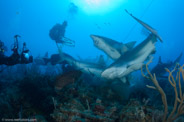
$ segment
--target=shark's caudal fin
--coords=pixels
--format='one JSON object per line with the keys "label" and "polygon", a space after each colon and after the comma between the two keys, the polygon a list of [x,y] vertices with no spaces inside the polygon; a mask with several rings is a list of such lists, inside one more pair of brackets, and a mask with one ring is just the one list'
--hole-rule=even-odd
{"label": "shark's caudal fin", "polygon": [[152,33],[157,36],[158,39],[162,42],[163,42],[162,38],[158,35],[157,31],[149,25],[137,18],[130,13],[125,9],[126,13],[127,13],[132,17],[138,22]]}

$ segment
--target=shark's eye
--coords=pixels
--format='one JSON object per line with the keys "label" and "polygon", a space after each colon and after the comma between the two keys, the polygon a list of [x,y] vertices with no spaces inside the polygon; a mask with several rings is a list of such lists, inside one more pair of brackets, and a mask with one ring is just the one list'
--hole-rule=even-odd
{"label": "shark's eye", "polygon": [[127,65],[126,68],[128,69],[130,66],[131,65]]}
{"label": "shark's eye", "polygon": [[110,50],[113,52],[115,52],[115,50],[113,49]]}

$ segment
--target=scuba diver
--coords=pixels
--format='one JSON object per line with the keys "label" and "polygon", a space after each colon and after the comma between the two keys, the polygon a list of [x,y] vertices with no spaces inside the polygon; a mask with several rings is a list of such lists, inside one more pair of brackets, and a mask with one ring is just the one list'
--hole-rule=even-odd
{"label": "scuba diver", "polygon": [[22,37],[18,35],[15,35],[14,37],[14,41],[13,48],[11,49],[13,52],[13,54],[8,58],[7,65],[11,65],[18,64],[20,61],[20,56],[18,52],[19,47],[18,42],[18,37]]}
{"label": "scuba diver", "polygon": [[20,56],[19,51],[18,38],[20,37],[19,35],[15,35],[14,37],[14,41],[13,48],[11,49],[13,52],[13,54],[11,56],[7,57],[8,56],[3,56],[0,61],[0,65],[3,64],[10,66],[12,65],[19,64],[23,64],[32,63],[33,61],[33,57],[31,56],[29,56],[29,51],[26,47],[26,43],[23,43],[23,48]]}
{"label": "scuba diver", "polygon": [[0,39],[0,58],[3,57],[4,57],[4,53],[6,49],[5,50],[6,47],[4,45],[4,41],[3,43]]}
{"label": "scuba diver", "polygon": [[55,40],[56,44],[61,43],[59,44],[64,44],[65,45],[74,47],[75,46],[75,42],[74,41],[69,39],[65,37],[65,30],[67,26],[67,21],[65,21],[61,24],[57,24],[52,27],[49,33],[50,38],[53,40]]}
{"label": "scuba diver", "polygon": [[3,43],[0,39],[0,64],[4,64],[4,63],[6,60],[6,56],[4,54],[7,49],[5,45],[4,47],[4,41]]}

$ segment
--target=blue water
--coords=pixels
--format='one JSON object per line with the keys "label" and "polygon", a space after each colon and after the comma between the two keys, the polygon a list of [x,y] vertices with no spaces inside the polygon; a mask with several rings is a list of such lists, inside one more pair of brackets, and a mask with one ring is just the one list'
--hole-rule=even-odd
{"label": "blue water", "polygon": [[[38,0],[40,1],[32,0],[25,1],[23,0],[1,0],[0,3],[0,39],[5,42],[8,48],[13,42],[13,36],[17,34],[21,35],[20,44],[25,41],[34,56],[40,55],[44,55],[47,50],[50,54],[57,53],[56,45],[53,40],[51,40],[48,34],[53,25],[57,23],[61,23],[65,20],[68,20],[68,25],[65,36],[71,39],[76,41],[76,47],[74,48],[68,47],[66,46],[62,49],[66,52],[74,56],[79,55],[82,57],[94,57],[98,55],[103,53],[97,49],[93,45],[92,40],[88,35],[93,34],[102,35],[113,39],[122,42],[136,41],[140,42],[146,37],[141,34],[142,26],[140,25],[127,14],[124,10],[125,8],[129,11],[135,16],[139,18],[150,25],[156,29],[163,39],[165,43],[161,44],[160,41],[157,45],[157,51],[156,56],[161,55],[164,59],[168,60],[178,54],[182,51],[184,20],[184,12],[183,8],[184,2],[181,0],[174,1],[168,0],[153,0],[155,1],[147,0],[131,1],[127,0],[120,2],[112,8],[108,6],[110,10],[106,9],[104,13],[100,13],[101,9],[98,9],[99,11],[92,12],[86,11],[76,2],[65,0],[58,0],[52,1]],[[73,13],[69,12],[71,2],[77,5],[77,11]],[[136,23],[136,26],[126,39],[128,33]],[[11,55],[10,47],[6,55]],[[104,22],[109,22],[111,25],[105,25]],[[85,4],[85,0],[81,0],[84,4]],[[103,5],[103,2],[99,3]]]}
{"label": "blue water", "polygon": [[[125,43],[132,41],[137,41],[136,45],[142,42],[146,37],[144,28],[125,12],[125,8],[136,17],[147,23],[155,29],[163,39],[163,44],[159,40],[156,44],[156,53],[152,56],[154,57],[152,67],[157,64],[159,56],[161,56],[163,62],[166,62],[175,60],[183,50],[184,46],[184,4],[184,0],[116,0],[44,0],[0,0],[0,40],[3,41],[8,49],[4,54],[9,57],[12,53],[11,48],[14,42],[14,35],[20,35],[19,42],[20,47],[22,47],[23,42],[26,42],[28,48],[34,58],[38,56],[43,57],[47,51],[50,57],[53,54],[57,54],[58,50],[55,42],[49,36],[50,29],[57,23],[62,24],[64,20],[68,22],[66,29],[65,37],[75,41],[75,47],[63,45],[62,51],[77,59],[79,57],[83,59],[89,58],[93,59],[102,54],[107,59],[107,55],[93,45],[93,41],[90,37],[91,34],[107,37],[120,42]],[[46,101],[45,96],[49,97],[50,113],[43,114],[47,115],[53,113],[54,108],[51,99],[52,94],[59,102],[63,96],[60,97],[55,94],[53,88],[46,83],[37,91],[44,94],[40,100]],[[116,92],[121,92],[117,95],[124,94],[127,86],[117,89],[118,84],[112,84]],[[29,89],[25,96],[28,94],[31,95],[32,90],[36,94],[37,90],[33,90],[36,85],[30,89],[28,84],[22,84],[27,87],[20,90],[25,90]],[[137,79],[142,77],[138,71],[139,76],[133,77],[134,83],[131,84],[131,87],[142,82],[142,80],[136,84]],[[39,78],[46,81],[51,77],[47,78],[41,76],[34,81],[40,81]],[[23,105],[17,108],[11,105],[16,108],[16,112],[20,112],[19,108],[23,108],[25,111],[25,106]],[[39,97],[34,95],[27,98],[29,102],[34,98]],[[182,57],[179,63],[184,65],[184,58]],[[33,106],[40,106],[35,101],[33,100]],[[163,81],[160,85],[167,89]],[[159,95],[160,102],[158,102],[159,106],[162,103]],[[170,104],[173,102],[169,96]],[[48,86],[48,91],[43,89]],[[7,75],[14,77],[12,73]],[[11,69],[4,72],[9,73]],[[43,112],[48,110],[39,110]],[[45,95],[49,91],[49,95]],[[152,91],[147,90],[152,94]],[[0,93],[1,91],[1,84],[0,86]],[[4,78],[3,74],[0,74]],[[52,77],[52,74],[48,75]],[[29,82],[35,82],[30,80]],[[13,92],[9,93],[13,95]],[[155,101],[157,98],[153,98]],[[134,92],[132,93],[136,96]]]}

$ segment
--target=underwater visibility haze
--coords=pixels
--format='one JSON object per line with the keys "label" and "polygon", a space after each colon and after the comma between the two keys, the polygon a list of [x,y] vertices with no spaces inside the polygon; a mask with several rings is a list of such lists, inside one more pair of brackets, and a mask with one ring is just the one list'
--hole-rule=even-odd
{"label": "underwater visibility haze", "polygon": [[179,0],[175,1],[171,0],[51,0],[0,0],[0,121],[29,121],[52,122],[147,122],[184,122],[184,61],[183,54],[184,40],[183,36],[184,20],[184,0]]}

